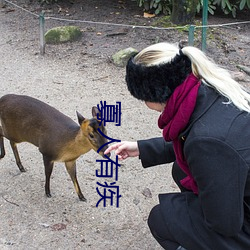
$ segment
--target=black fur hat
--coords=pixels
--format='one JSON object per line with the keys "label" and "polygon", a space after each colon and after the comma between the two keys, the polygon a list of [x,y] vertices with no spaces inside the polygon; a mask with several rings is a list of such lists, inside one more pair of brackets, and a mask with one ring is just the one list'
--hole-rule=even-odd
{"label": "black fur hat", "polygon": [[140,100],[144,101],[160,103],[165,103],[170,96],[173,92],[175,88],[181,84],[191,72],[191,60],[180,51],[181,53],[176,55],[170,62],[163,64],[151,66],[146,66],[139,64],[135,64],[133,59],[135,55],[130,58],[127,64],[126,69],[126,81],[129,92],[130,90],[131,95]]}

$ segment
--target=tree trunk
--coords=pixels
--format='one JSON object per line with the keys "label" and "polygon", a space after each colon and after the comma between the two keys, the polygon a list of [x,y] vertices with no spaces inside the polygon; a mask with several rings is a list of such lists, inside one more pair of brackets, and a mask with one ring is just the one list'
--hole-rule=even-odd
{"label": "tree trunk", "polygon": [[173,5],[172,9],[171,18],[172,23],[179,25],[193,24],[195,16],[196,12],[196,8],[198,3],[198,0],[173,0]]}

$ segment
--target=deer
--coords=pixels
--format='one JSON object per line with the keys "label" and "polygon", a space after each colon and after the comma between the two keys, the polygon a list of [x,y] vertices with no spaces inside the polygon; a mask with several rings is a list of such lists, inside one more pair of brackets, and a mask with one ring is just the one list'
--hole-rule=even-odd
{"label": "deer", "polygon": [[70,176],[77,194],[81,201],[87,201],[82,193],[77,179],[76,168],[76,160],[82,155],[88,152],[92,149],[105,158],[111,154],[104,155],[104,152],[107,148],[106,130],[102,123],[97,118],[100,113],[97,107],[92,107],[92,119],[84,118],[80,113],[76,111],[78,124],[55,108],[41,101],[30,96],[12,94],[8,94],[0,97],[0,120],[1,124],[0,129],[0,160],[5,156],[4,138],[8,139],[12,148],[17,166],[22,173],[26,171],[21,162],[17,147],[17,143],[27,142],[32,144],[37,147],[42,155],[45,171],[45,193],[47,197],[51,197],[50,186],[50,179],[55,162],[64,162],[68,173]]}

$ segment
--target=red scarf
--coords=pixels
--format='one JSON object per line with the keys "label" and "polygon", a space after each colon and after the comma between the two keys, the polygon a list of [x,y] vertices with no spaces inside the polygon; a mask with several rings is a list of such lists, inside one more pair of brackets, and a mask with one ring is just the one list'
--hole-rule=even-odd
{"label": "red scarf", "polygon": [[198,91],[200,84],[200,80],[191,73],[185,80],[182,84],[177,87],[166,103],[165,109],[159,118],[158,123],[159,128],[163,129],[163,136],[166,141],[172,141],[176,157],[176,160],[181,169],[187,174],[187,177],[182,180],[181,181],[182,186],[192,191],[196,194],[198,194],[198,188],[196,183],[191,173],[184,156],[183,151],[183,145],[179,137],[180,133],[185,129],[195,108]]}

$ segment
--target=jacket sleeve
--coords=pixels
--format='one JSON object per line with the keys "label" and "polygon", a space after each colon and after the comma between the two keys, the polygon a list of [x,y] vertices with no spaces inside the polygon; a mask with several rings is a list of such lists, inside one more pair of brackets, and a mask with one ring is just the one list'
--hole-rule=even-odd
{"label": "jacket sleeve", "polygon": [[142,166],[145,168],[166,163],[170,163],[174,161],[175,161],[175,154],[173,148],[173,146],[171,142],[166,142],[163,137],[157,137],[159,138],[155,138],[144,140],[139,140],[138,143],[139,151],[140,155],[139,157],[141,160]]}
{"label": "jacket sleeve", "polygon": [[207,137],[197,137],[187,141],[184,147],[184,153],[193,176],[198,186],[199,192],[198,196],[204,216],[205,222],[210,229],[215,231],[218,233],[228,237],[237,235],[243,226],[244,214],[244,207],[243,203],[245,186],[248,172],[248,167],[246,163],[234,148],[233,148],[224,141]]}

